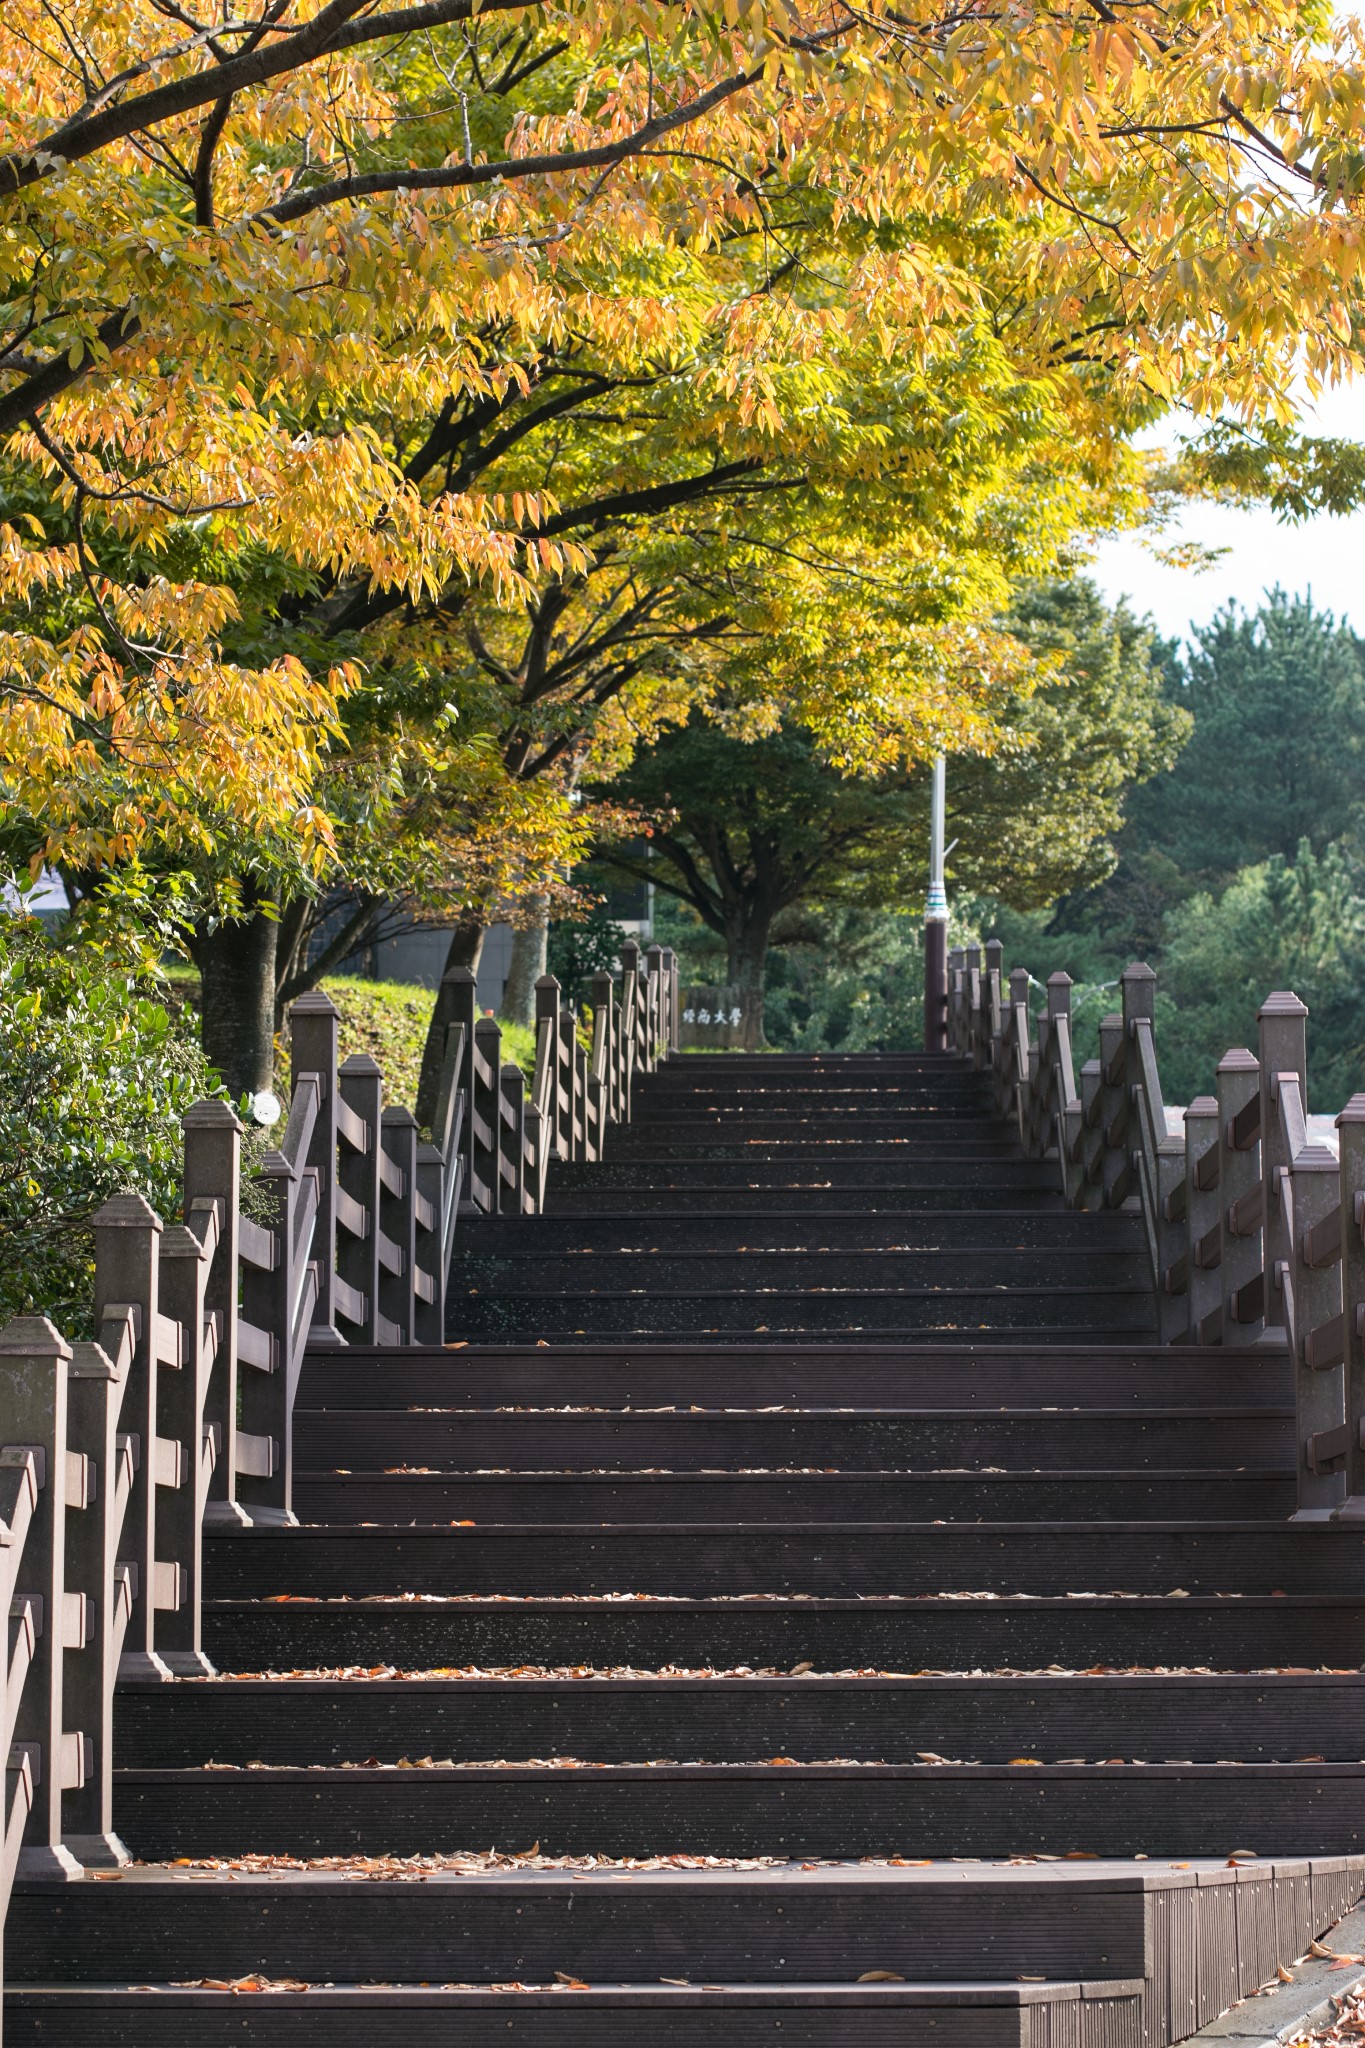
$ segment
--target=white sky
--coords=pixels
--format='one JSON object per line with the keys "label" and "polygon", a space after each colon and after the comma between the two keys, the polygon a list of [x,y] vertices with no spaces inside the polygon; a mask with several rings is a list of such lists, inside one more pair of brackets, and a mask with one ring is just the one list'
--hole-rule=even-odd
{"label": "white sky", "polygon": [[[1340,518],[1323,514],[1296,524],[1281,522],[1268,510],[1192,504],[1179,521],[1156,539],[1155,546],[1169,546],[1181,538],[1231,550],[1215,564],[1200,571],[1165,567],[1136,536],[1103,542],[1088,572],[1111,602],[1125,595],[1138,615],[1150,615],[1164,634],[1182,636],[1233,598],[1246,609],[1255,609],[1263,591],[1277,583],[1293,595],[1311,590],[1314,601],[1365,634],[1365,510]],[[1331,392],[1303,415],[1304,430],[1365,441],[1365,383]],[[1174,445],[1179,423],[1175,419],[1151,439]]]}

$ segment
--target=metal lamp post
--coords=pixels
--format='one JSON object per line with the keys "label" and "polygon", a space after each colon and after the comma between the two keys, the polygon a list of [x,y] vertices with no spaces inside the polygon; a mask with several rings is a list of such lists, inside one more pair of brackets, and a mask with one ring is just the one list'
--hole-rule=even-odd
{"label": "metal lamp post", "polygon": [[930,872],[924,922],[924,1043],[926,1052],[947,1052],[948,1046],[947,930],[949,913],[944,881],[946,772],[945,758],[941,753],[934,758],[932,774]]}

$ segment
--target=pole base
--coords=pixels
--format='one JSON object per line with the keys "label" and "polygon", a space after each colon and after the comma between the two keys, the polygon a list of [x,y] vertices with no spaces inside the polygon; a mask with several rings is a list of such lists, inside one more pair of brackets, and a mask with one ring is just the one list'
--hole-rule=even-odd
{"label": "pole base", "polygon": [[109,1832],[98,1834],[78,1834],[69,1836],[65,1845],[84,1869],[114,1869],[126,1867],[132,1862],[131,1854],[116,1834]]}

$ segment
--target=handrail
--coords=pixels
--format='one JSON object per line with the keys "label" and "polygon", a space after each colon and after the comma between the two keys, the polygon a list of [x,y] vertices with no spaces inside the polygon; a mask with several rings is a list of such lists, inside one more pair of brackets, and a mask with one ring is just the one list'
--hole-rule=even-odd
{"label": "handrail", "polygon": [[1027,998],[1031,977],[1016,968],[1003,986],[1002,948],[993,940],[982,948],[954,948],[949,955],[949,1044],[992,1080],[997,1109],[1012,1119],[1027,1157],[1056,1159],[1065,1199],[1074,1208],[1126,1208],[1141,1214],[1161,1340],[1202,1345],[1283,1341],[1292,1362],[1295,1392],[1298,1520],[1365,1520],[1365,1094],[1355,1095],[1336,1118],[1339,1153],[1310,1138],[1306,1091],[1306,1007],[1291,992],[1273,992],[1257,1012],[1258,1052],[1235,1046],[1217,1063],[1213,1092],[1196,1097],[1183,1112],[1183,1137],[1170,1132],[1157,1064],[1154,973],[1137,962],[1121,976],[1122,1008],[1099,1023],[1100,1055],[1073,1077],[1069,1017],[1071,984],[1065,974],[1050,977],[1044,1013],[1035,1020]]}
{"label": "handrail", "polygon": [[212,1674],[201,1644],[203,1531],[222,1524],[291,1524],[294,1397],[305,1353],[359,1345],[441,1344],[445,1335],[447,1277],[458,1217],[475,1209],[522,1214],[540,1209],[553,1160],[600,1157],[608,1125],[628,1119],[633,1079],[677,1047],[677,966],[670,952],[626,946],[620,992],[609,975],[594,977],[591,1059],[553,977],[537,984],[537,1067],[529,1094],[519,1068],[502,1062],[499,1027],[475,1012],[473,975],[448,974],[437,1001],[445,1044],[433,1131],[427,1138],[408,1109],[384,1105],[382,1075],[368,1055],[338,1061],[338,1011],[320,991],[292,1006],[293,1077],[286,1127],[255,1173],[258,1214],[242,1213],[240,1122],[224,1100],[198,1102],[184,1117],[183,1221],[166,1225],[139,1194],[115,1194],[94,1217],[96,1342],[70,1346],[45,1317],[16,1318],[0,1331],[0,1569],[11,1625],[1,1698],[8,1785],[0,1847],[0,1921],[16,1875],[60,1882],[128,1862],[113,1816],[113,1706],[117,1683]]}

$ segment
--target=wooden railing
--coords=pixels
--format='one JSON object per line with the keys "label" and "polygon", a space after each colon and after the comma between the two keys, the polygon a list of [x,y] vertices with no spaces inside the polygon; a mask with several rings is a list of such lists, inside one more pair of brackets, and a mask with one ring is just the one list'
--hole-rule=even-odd
{"label": "wooden railing", "polygon": [[409,1109],[384,1106],[380,1068],[363,1054],[338,1063],[338,1013],[326,994],[305,995],[290,1011],[293,1067],[288,1121],[241,1197],[242,1125],[223,1100],[196,1103],[184,1119],[183,1222],[166,1226],[140,1194],[117,1194],[95,1215],[95,1341],[70,1346],[46,1318],[17,1318],[0,1331],[0,1555],[11,1623],[3,1696],[8,1776],[0,1876],[0,1919],[16,1875],[52,1880],[126,1862],[111,1803],[115,1683],[211,1673],[201,1642],[203,1530],[220,1523],[291,1524],[293,1408],[304,1351],[443,1343],[450,1255],[461,1212],[528,1213],[540,1207],[554,1159],[599,1158],[607,1126],[628,1118],[634,1076],[655,1067],[677,1044],[676,966],[668,952],[625,947],[620,991],[608,974],[594,978],[589,1056],[552,977],[539,983],[536,1074],[529,1095],[518,1067],[501,1064],[499,1026],[475,1014],[473,976],[448,975],[439,996],[446,1046],[432,1132],[424,1137]]}
{"label": "wooden railing", "polygon": [[998,1108],[1013,1119],[1028,1157],[1055,1159],[1066,1201],[1079,1208],[1130,1208],[1142,1214],[1160,1338],[1195,1345],[1284,1343],[1294,1364],[1298,1520],[1365,1519],[1365,1094],[1355,1094],[1334,1120],[1340,1152],[1310,1138],[1306,1095],[1307,1009],[1292,992],[1271,993],[1257,1013],[1257,1051],[1232,1047],[1217,1064],[1210,1093],[1196,1097],[1183,1112],[1183,1136],[1169,1131],[1155,1047],[1155,975],[1145,964],[1131,965],[1121,977],[1121,1008],[1099,1022],[1099,1057],[1072,1071],[1069,976],[1051,976],[1042,1013],[1033,1015],[1028,972],[1015,969],[1004,984],[1001,947],[995,942],[954,951],[949,956],[950,1045],[993,1079]]}

